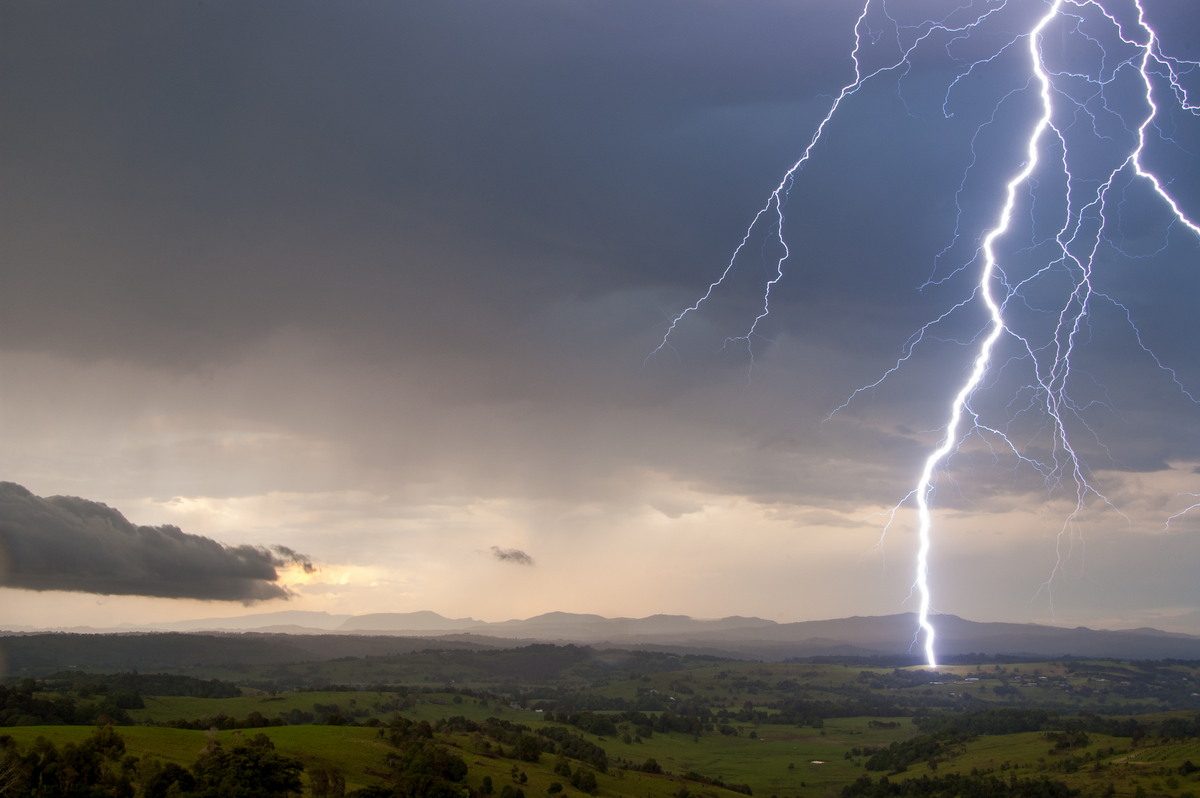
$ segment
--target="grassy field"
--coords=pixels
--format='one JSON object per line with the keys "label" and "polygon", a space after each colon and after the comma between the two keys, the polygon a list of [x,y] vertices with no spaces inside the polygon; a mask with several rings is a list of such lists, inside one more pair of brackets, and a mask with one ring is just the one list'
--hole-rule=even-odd
{"label": "grassy field", "polygon": [[[610,756],[609,774],[596,774],[600,795],[616,798],[670,798],[685,784],[692,795],[731,798],[738,793],[680,778],[689,770],[733,784],[750,784],[756,796],[830,796],[864,773],[859,762],[844,757],[854,746],[883,744],[912,731],[868,729],[868,719],[848,719],[827,725],[823,736],[817,732],[761,729],[757,738],[658,734],[638,744],[584,735],[606,747]],[[1050,754],[1051,744],[1043,732],[979,737],[933,765],[919,763],[889,778],[899,780],[956,773],[994,773],[1005,778],[1047,775],[1080,790],[1084,797],[1104,795],[1111,788],[1116,796],[1134,796],[1140,786],[1150,796],[1200,794],[1200,772],[1184,775],[1178,771],[1185,761],[1200,762],[1200,740],[1168,742],[1131,749],[1129,739],[1093,735],[1088,746],[1065,754]],[[348,790],[380,782],[366,771],[381,769],[389,748],[375,729],[362,727],[289,726],[217,733],[215,738],[228,747],[241,735],[266,734],[281,753],[298,758],[309,768],[332,765],[346,774]],[[544,754],[538,764],[516,761],[482,751],[470,734],[454,734],[443,739],[469,763],[468,784],[477,790],[488,775],[498,790],[502,784],[517,784],[513,771],[525,777],[519,784],[528,796],[546,795],[551,783],[567,781],[552,771],[555,757]],[[190,765],[209,742],[208,732],[152,727],[120,727],[129,754]],[[57,745],[84,740],[94,730],[90,727],[36,726],[4,729],[23,748],[42,736]],[[638,764],[654,757],[667,773],[653,775],[623,768],[618,759]],[[566,784],[565,795],[580,795]]]}
{"label": "grassy field", "polygon": [[[632,670],[618,654],[606,652],[589,662],[575,648],[550,651],[557,670],[540,683],[542,648],[514,655],[483,654],[476,661],[458,653],[449,671],[437,672],[438,654],[422,651],[402,663],[395,657],[287,666],[274,672],[301,673],[316,684],[361,683],[367,675],[395,689],[248,690],[236,699],[141,695],[144,706],[128,713],[137,725],[118,727],[130,754],[191,766],[208,741],[207,732],[161,726],[176,720],[284,718],[291,724],[216,733],[223,745],[263,732],[281,753],[299,759],[310,770],[331,765],[344,773],[349,789],[378,783],[390,748],[379,728],[398,716],[432,724],[457,715],[482,724],[490,717],[536,729],[563,725],[535,708],[594,707],[597,715],[632,708],[649,715],[697,713],[699,733],[640,731],[631,722],[618,720],[618,733],[600,737],[570,726],[569,730],[606,750],[609,773],[596,775],[600,797],[677,798],[685,786],[692,798],[732,798],[736,793],[682,777],[689,772],[733,786],[748,784],[757,798],[830,798],[862,775],[900,780],[949,774],[1048,777],[1080,789],[1084,798],[1196,798],[1200,793],[1200,774],[1185,767],[1188,762],[1200,764],[1200,737],[1165,740],[1151,734],[1136,744],[1132,738],[1089,733],[1087,743],[1061,750],[1046,732],[977,736],[891,774],[863,768],[871,752],[918,735],[913,715],[977,712],[989,708],[1037,707],[1066,718],[1083,709],[1112,714],[1133,707],[1148,729],[1168,718],[1190,722],[1200,709],[1189,695],[1200,682],[1197,666],[1082,661],[948,666],[937,669],[873,667],[836,663],[755,663],[693,658],[676,670]],[[481,733],[442,732],[436,738],[468,762],[467,784],[477,790],[488,776],[498,793],[503,785],[519,786],[529,798],[542,798],[556,781],[566,787],[560,796],[580,796],[554,768],[557,756],[545,753],[537,764],[500,756]],[[20,726],[2,729],[24,747],[41,735],[57,745],[89,736],[93,726]],[[229,679],[238,671],[260,678],[265,670],[222,666]],[[488,692],[455,692],[471,684],[489,684]],[[640,770],[652,758],[665,773],[653,774]],[[48,701],[64,698],[49,691],[38,694]]]}
{"label": "grassy field", "polygon": [[995,774],[1004,778],[1015,775],[1021,778],[1044,776],[1059,780],[1080,791],[1083,796],[1103,796],[1110,788],[1116,796],[1135,796],[1139,785],[1151,796],[1200,795],[1200,771],[1188,774],[1180,772],[1185,762],[1200,763],[1200,739],[1183,742],[1158,741],[1134,748],[1129,738],[1090,735],[1090,744],[1068,751],[1056,751],[1044,732],[1029,732],[1002,736],[984,736],[963,745],[949,757],[939,758],[932,764],[924,762],[911,766],[904,773],[888,775],[891,779],[900,780],[957,773]]}
{"label": "grassy field", "polygon": [[[380,770],[390,746],[380,739],[376,729],[357,727],[309,726],[280,727],[239,731],[215,732],[215,740],[229,747],[241,736],[249,737],[261,733],[270,738],[279,752],[299,759],[307,769],[320,765],[334,765],[346,775],[348,790],[379,783],[379,779],[365,777],[367,769]],[[190,767],[210,741],[209,732],[165,728],[136,726],[117,728],[118,732],[125,742],[127,756],[150,757]],[[68,742],[78,743],[92,734],[94,727],[66,726],[28,726],[4,728],[4,733],[9,735],[22,747],[29,747],[40,736],[59,746]]]}
{"label": "grassy field", "polygon": [[[190,766],[207,743],[204,731],[166,729],[147,727],[121,727],[116,729],[125,741],[127,753],[140,757],[150,755],[185,766]],[[19,726],[4,728],[3,733],[9,735],[22,747],[28,747],[40,736],[59,746],[68,742],[78,743],[92,734],[95,727],[71,726]]]}

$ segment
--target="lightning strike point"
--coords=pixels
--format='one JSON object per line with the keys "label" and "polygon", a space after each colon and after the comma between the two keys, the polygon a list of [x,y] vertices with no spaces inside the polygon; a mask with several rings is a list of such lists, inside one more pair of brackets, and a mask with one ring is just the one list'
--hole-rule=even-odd
{"label": "lightning strike point", "polygon": [[[1117,509],[1094,483],[1073,441],[1078,428],[1096,442],[1099,437],[1067,390],[1073,381],[1072,364],[1097,300],[1120,309],[1137,345],[1188,400],[1200,404],[1175,373],[1145,344],[1128,308],[1095,287],[1092,277],[1110,253],[1127,257],[1116,240],[1113,207],[1120,207],[1122,186],[1144,183],[1175,225],[1200,238],[1200,228],[1165,180],[1147,165],[1146,152],[1154,139],[1169,141],[1161,120],[1164,107],[1200,118],[1200,106],[1189,90],[1200,74],[1200,62],[1167,54],[1141,0],[1039,0],[1025,30],[1006,27],[1025,10],[1016,0],[966,0],[940,19],[901,23],[895,1],[865,0],[854,22],[850,78],[836,95],[805,147],[752,219],[722,272],[697,301],[675,316],[647,360],[664,350],[679,326],[726,286],[740,256],[760,230],[782,249],[771,276],[763,285],[760,311],[733,341],[744,342],[752,359],[757,330],[772,311],[772,294],[785,275],[784,264],[792,254],[785,235],[784,204],[806,163],[814,157],[838,111],[871,83],[894,77],[898,92],[917,52],[941,44],[952,59],[955,46],[977,38],[989,53],[961,63],[946,91],[941,113],[952,119],[952,95],[969,90],[966,77],[980,74],[1022,47],[1027,73],[999,101],[972,141],[972,157],[955,198],[959,211],[950,242],[933,257],[934,272],[921,288],[963,279],[978,267],[965,296],[909,337],[896,360],[878,379],[853,391],[830,418],[905,367],[935,328],[964,311],[982,310],[985,320],[971,342],[970,370],[948,399],[940,440],[925,459],[913,488],[892,508],[887,526],[910,500],[916,502],[918,537],[912,591],[918,605],[914,647],[919,641],[929,667],[937,668],[930,576],[935,482],[970,435],[985,436],[1042,477],[1049,487],[1069,486],[1075,502],[1056,539],[1057,558],[1044,587],[1062,570],[1063,544],[1091,502]],[[1008,112],[1007,100],[1035,95],[1018,161],[1002,180],[989,221],[976,227],[977,246],[940,278],[940,263],[955,256],[972,230],[962,204],[970,173],[982,162],[1001,161],[1003,154],[978,150],[981,132]],[[973,403],[993,369],[992,360],[1002,341],[1010,348],[1000,362],[1021,364],[1031,376],[1018,393],[1014,414],[1041,413],[1050,454],[1031,455],[1005,432],[1005,423],[986,423]],[[1048,309],[1031,298],[1042,285],[1059,286],[1058,304]],[[1022,229],[1032,240],[1001,247],[1023,209]],[[1014,321],[1013,309],[1022,307],[1042,325]],[[1098,142],[1116,152],[1108,161],[1096,155]],[[1195,503],[1165,520],[1167,525],[1199,507]],[[1056,219],[1051,233],[1038,232],[1044,218]],[[1074,44],[1083,55],[1068,57]]]}

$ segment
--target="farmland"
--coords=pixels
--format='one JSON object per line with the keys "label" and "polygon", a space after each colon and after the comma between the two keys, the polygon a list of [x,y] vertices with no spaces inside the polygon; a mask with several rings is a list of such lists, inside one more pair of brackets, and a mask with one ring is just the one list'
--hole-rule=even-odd
{"label": "farmland", "polygon": [[[103,673],[69,669],[10,679],[4,687],[4,750],[10,764],[32,761],[33,751],[100,749],[98,729],[110,725],[123,744],[120,755],[96,767],[108,774],[104,794],[151,795],[166,773],[205,774],[237,753],[287,769],[302,795],[499,794],[508,798],[560,795],[667,797],[882,795],[904,790],[963,793],[965,783],[1015,795],[1061,788],[1064,795],[1194,798],[1200,789],[1200,667],[1196,663],[1091,661],[985,662],[929,669],[867,662],[749,662],[672,654],[536,645],[489,651],[430,650],[320,662],[256,665],[224,663],[167,674]],[[441,762],[438,779],[414,781],[416,762]],[[173,787],[180,796],[190,794],[183,780]]]}

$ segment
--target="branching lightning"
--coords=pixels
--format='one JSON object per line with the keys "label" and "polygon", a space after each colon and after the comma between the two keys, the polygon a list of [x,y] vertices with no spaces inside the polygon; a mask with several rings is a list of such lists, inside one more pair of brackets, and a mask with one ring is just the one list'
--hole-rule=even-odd
{"label": "branching lightning", "polygon": [[[898,0],[866,0],[854,22],[850,80],[838,91],[802,152],[757,211],[724,268],[699,299],[672,319],[651,358],[669,346],[678,327],[729,283],[740,257],[757,235],[776,243],[781,253],[763,286],[761,306],[742,334],[726,340],[744,344],[750,356],[792,252],[787,243],[785,205],[804,167],[815,155],[842,108],[871,83],[890,76],[900,82],[912,69],[917,52],[940,45],[946,49],[981,38],[984,54],[963,60],[947,89],[942,112],[950,118],[956,94],[967,90],[966,79],[1004,59],[1023,62],[1026,77],[1002,98],[981,130],[1027,103],[1019,162],[1009,165],[985,221],[972,223],[961,209],[951,242],[934,257],[934,272],[926,286],[974,274],[962,298],[904,342],[897,360],[875,381],[854,391],[833,415],[902,369],[935,328],[957,315],[979,313],[984,321],[973,338],[970,371],[948,398],[939,443],[927,455],[913,488],[893,509],[915,502],[918,539],[913,592],[919,603],[917,636],[930,667],[937,662],[929,572],[935,483],[968,436],[980,435],[1035,469],[1047,482],[1070,485],[1075,505],[1059,534],[1059,555],[1046,584],[1062,566],[1062,549],[1089,502],[1113,505],[1097,486],[1072,440],[1080,433],[1099,440],[1070,394],[1073,356],[1088,330],[1088,315],[1101,303],[1124,318],[1139,347],[1189,401],[1197,401],[1176,374],[1146,346],[1128,308],[1096,286],[1093,277],[1108,253],[1122,253],[1114,219],[1134,184],[1146,185],[1151,201],[1161,206],[1172,229],[1200,237],[1200,228],[1166,180],[1146,163],[1151,141],[1171,141],[1163,119],[1163,108],[1200,117],[1200,105],[1188,91],[1200,72],[1200,63],[1166,53],[1142,0],[968,0],[940,19],[906,23],[893,10]],[[1028,373],[1016,413],[1040,413],[1050,445],[1031,455],[998,424],[987,423],[973,403],[996,370],[1018,360]],[[1021,244],[1012,233],[1018,222],[1033,230],[1049,218],[1049,230]],[[1058,299],[1049,307],[1030,298],[1039,285],[1053,285]],[[994,164],[1004,153],[976,150],[962,182],[982,159]],[[1200,506],[1196,504],[1168,518],[1168,524]],[[995,357],[1001,343],[1012,349],[1004,359]],[[957,264],[941,264],[966,249]]]}

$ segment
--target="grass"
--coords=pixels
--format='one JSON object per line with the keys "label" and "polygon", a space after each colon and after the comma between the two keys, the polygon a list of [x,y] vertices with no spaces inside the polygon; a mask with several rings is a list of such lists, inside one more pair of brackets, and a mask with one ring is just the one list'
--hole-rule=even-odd
{"label": "grass", "polygon": [[[131,727],[118,727],[117,731],[125,741],[127,754],[140,757],[150,755],[185,766],[191,766],[207,743],[205,733],[200,731],[135,726]],[[29,747],[41,736],[59,748],[66,742],[78,743],[88,737],[95,731],[95,727],[75,726],[21,726],[4,728],[4,733],[12,737],[21,748]]]}
{"label": "grass", "polygon": [[403,697],[393,692],[365,691],[361,692],[318,691],[314,692],[290,692],[273,695],[253,695],[229,698],[198,698],[182,696],[143,696],[144,708],[129,711],[130,717],[138,723],[163,723],[175,720],[211,717],[221,714],[241,719],[256,711],[268,719],[293,711],[309,712],[319,719],[329,714],[329,710],[320,710],[317,706],[336,707],[336,711],[348,718],[352,716],[359,720],[369,717],[389,718],[394,713]]}
{"label": "grass", "polygon": [[[1162,668],[1139,682],[1128,666],[1112,663],[1037,663],[997,666],[949,666],[932,673],[922,667],[903,669],[835,664],[689,661],[681,670],[643,674],[615,670],[585,690],[588,695],[677,706],[689,701],[736,714],[748,704],[757,711],[779,712],[768,706],[783,699],[841,703],[868,695],[887,699],[872,706],[932,707],[1045,706],[1068,713],[1097,703],[1102,690],[1109,710],[1134,702],[1143,710],[1170,703],[1150,696]],[[758,798],[827,798],[864,773],[862,749],[880,748],[918,733],[910,718],[830,718],[819,728],[726,721],[739,735],[656,733],[638,742],[623,742],[624,732],[604,738],[572,730],[605,748],[610,760],[610,773],[597,775],[601,797],[668,798],[685,786],[693,798],[733,798],[733,792],[681,779],[688,770],[731,784],[749,784]],[[971,772],[1059,779],[1080,790],[1083,798],[1101,797],[1111,785],[1116,796],[1134,796],[1140,786],[1150,798],[1200,796],[1200,774],[1180,772],[1183,762],[1200,763],[1200,741],[1148,741],[1136,749],[1130,739],[1093,734],[1085,747],[1052,754],[1053,742],[1041,733],[979,737],[931,763],[916,763],[893,780]],[[433,692],[393,690],[285,692],[220,699],[144,696],[145,708],[129,712],[139,722],[162,723],[176,719],[227,716],[242,720],[256,711],[267,719],[296,712],[311,713],[318,722],[332,711],[359,723],[373,717],[385,722],[396,714],[432,723],[457,714],[481,722],[492,716],[538,729],[549,724],[543,713],[511,706],[504,700],[454,694],[446,686],[450,677],[463,682],[472,675],[465,671],[427,681]],[[274,741],[280,752],[298,758],[310,769],[329,764],[342,771],[351,790],[374,782],[367,770],[381,771],[389,749],[373,728],[357,726],[295,725],[243,730],[245,738],[262,732]],[[489,775],[497,791],[524,773],[522,788],[529,798],[542,798],[553,781],[565,785],[564,798],[580,798],[567,779],[552,770],[556,757],[546,754],[537,765],[495,756],[474,734],[437,735],[440,742],[454,746],[471,768],[466,782],[475,789]],[[118,728],[133,756],[152,756],[190,766],[207,742],[205,732],[139,726]],[[57,745],[89,736],[91,727],[5,728],[24,747],[42,734]],[[296,670],[345,669],[348,682],[354,662],[292,666]],[[653,757],[668,774],[656,775],[632,770]],[[220,732],[217,738],[228,746],[238,732]],[[1015,690],[1017,697],[994,694],[1002,684]],[[1146,723],[1163,719],[1168,713],[1143,714]],[[570,692],[565,688],[547,687],[546,696]],[[1194,717],[1195,708],[1171,714]]]}
{"label": "grass", "polygon": [[[1200,741],[1165,742],[1134,748],[1130,739],[1093,734],[1087,746],[1063,752],[1052,753],[1052,743],[1040,732],[997,736],[984,736],[963,745],[949,757],[940,760],[934,765],[920,762],[901,774],[888,774],[891,780],[901,780],[950,774],[990,773],[999,777],[1037,778],[1043,776],[1066,783],[1086,798],[1105,795],[1111,785],[1114,795],[1122,797],[1134,796],[1139,785],[1148,791],[1148,798],[1159,796],[1200,795],[1200,773],[1184,774],[1179,771],[1185,761],[1200,762]],[[870,774],[877,778],[882,774]]]}
{"label": "grass", "polygon": [[[365,775],[367,769],[382,770],[385,758],[391,747],[379,738],[375,728],[306,725],[216,732],[216,739],[224,746],[231,746],[241,737],[249,737],[261,733],[270,738],[280,753],[294,757],[304,763],[306,770],[323,764],[335,767],[345,774],[348,789],[356,789],[380,782]],[[209,732],[157,727],[127,726],[116,728],[126,744],[126,754],[140,757],[152,757],[190,768],[209,742]],[[27,726],[4,729],[22,749],[31,746],[40,736],[59,747],[68,742],[78,743],[92,734],[94,727],[70,726]]]}
{"label": "grass", "polygon": [[398,713],[415,720],[426,720],[432,723],[443,718],[460,715],[479,722],[494,716],[518,722],[533,723],[540,721],[543,715],[532,710],[515,708],[501,702],[465,697],[449,693],[423,693],[405,694],[388,691],[305,691],[217,699],[165,696],[143,696],[144,708],[128,711],[134,722],[162,724],[181,719],[211,718],[221,714],[241,720],[256,712],[269,719],[295,711],[310,713],[320,723],[333,709],[347,719],[360,723],[369,718],[377,718],[385,722]]}

